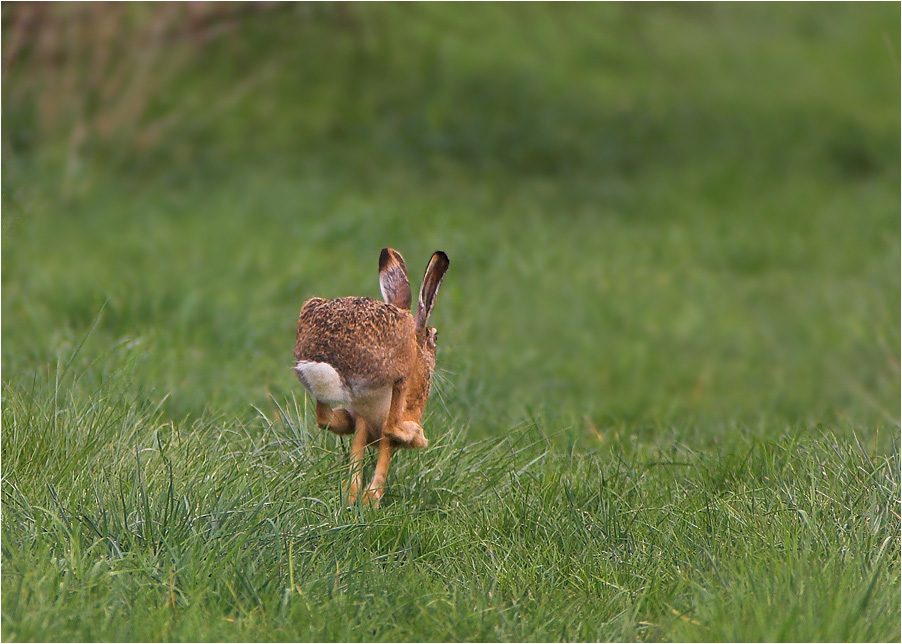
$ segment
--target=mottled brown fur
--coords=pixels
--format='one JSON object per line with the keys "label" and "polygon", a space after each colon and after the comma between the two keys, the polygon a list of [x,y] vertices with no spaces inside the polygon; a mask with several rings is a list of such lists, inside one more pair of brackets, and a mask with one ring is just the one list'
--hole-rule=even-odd
{"label": "mottled brown fur", "polygon": [[302,306],[297,327],[297,338],[294,359],[330,363],[353,390],[363,387],[373,388],[392,385],[398,379],[407,377],[417,355],[416,335],[413,315],[392,305],[368,297],[345,297],[331,300],[312,298]]}

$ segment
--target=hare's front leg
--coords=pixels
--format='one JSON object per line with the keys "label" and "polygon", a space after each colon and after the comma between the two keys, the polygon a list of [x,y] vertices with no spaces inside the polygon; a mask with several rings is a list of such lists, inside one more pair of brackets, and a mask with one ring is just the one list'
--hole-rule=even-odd
{"label": "hare's front leg", "polygon": [[425,447],[428,443],[424,435],[422,427],[418,423],[411,421],[402,421],[401,418],[404,412],[406,396],[407,383],[406,379],[400,379],[394,383],[389,411],[383,429],[383,434],[402,444],[406,447]]}
{"label": "hare's front leg", "polygon": [[316,415],[317,423],[321,428],[326,429],[338,435],[346,435],[354,432],[355,424],[354,420],[348,411],[342,408],[337,408],[333,409],[329,404],[318,401],[316,403]]}

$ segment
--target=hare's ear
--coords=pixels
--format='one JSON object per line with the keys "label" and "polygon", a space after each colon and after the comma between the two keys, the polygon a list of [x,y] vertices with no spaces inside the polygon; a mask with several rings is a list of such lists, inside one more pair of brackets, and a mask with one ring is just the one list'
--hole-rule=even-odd
{"label": "hare's ear", "polygon": [[403,310],[410,310],[412,296],[406,267],[402,256],[392,248],[384,248],[381,252],[379,262],[379,274],[380,290],[385,301]]}
{"label": "hare's ear", "polygon": [[416,327],[419,331],[425,328],[434,305],[436,295],[450,263],[446,253],[437,250],[433,255],[426,269],[418,299],[418,306],[416,314]]}

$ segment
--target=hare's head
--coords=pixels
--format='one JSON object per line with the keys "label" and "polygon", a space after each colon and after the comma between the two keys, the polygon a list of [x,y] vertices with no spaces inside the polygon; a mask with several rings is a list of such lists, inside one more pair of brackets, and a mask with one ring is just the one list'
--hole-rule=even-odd
{"label": "hare's head", "polygon": [[[428,320],[435,303],[435,299],[440,285],[449,266],[449,259],[443,251],[435,251],[426,269],[417,302],[417,307],[414,315],[418,359],[410,373],[407,391],[404,419],[420,422],[429,396],[432,373],[434,369],[437,344],[437,330],[428,326]],[[379,262],[380,288],[385,301],[403,310],[409,310],[411,306],[411,291],[405,263],[400,253],[390,248],[384,248],[381,253]]]}

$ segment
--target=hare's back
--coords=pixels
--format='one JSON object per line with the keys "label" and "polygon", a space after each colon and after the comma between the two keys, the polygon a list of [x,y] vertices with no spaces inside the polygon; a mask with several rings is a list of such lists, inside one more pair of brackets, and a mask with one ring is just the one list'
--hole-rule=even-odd
{"label": "hare's back", "polygon": [[298,321],[295,357],[299,375],[305,370],[310,385],[318,387],[321,393],[334,402],[345,402],[343,398],[364,395],[375,389],[380,389],[409,374],[417,355],[414,318],[410,313],[386,303],[363,297],[348,297],[331,300],[314,298],[303,304]]}

